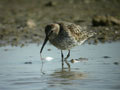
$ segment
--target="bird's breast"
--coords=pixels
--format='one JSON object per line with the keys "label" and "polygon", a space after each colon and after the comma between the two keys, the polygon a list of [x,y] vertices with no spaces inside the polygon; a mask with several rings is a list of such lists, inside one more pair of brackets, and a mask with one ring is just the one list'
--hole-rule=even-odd
{"label": "bird's breast", "polygon": [[64,50],[68,50],[77,45],[78,45],[77,41],[73,38],[69,37],[59,36],[61,37],[57,37],[53,39],[49,39],[50,43],[52,44],[59,49]]}

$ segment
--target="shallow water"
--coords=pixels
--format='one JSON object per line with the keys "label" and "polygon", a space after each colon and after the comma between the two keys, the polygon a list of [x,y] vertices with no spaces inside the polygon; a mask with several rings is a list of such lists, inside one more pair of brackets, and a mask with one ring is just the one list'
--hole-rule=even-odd
{"label": "shallow water", "polygon": [[[34,44],[29,45],[22,48],[18,47],[13,47],[9,46],[5,47],[0,47],[0,90],[102,90],[119,90],[120,88],[120,43],[119,42],[115,43],[110,43],[94,45],[90,45],[86,44],[79,46],[76,47],[71,50],[71,57],[67,60],[76,59],[77,59],[81,57],[83,58],[87,58],[88,60],[83,61],[76,63],[73,64],[69,62],[71,65],[71,71],[69,71],[65,68],[62,72],[61,67],[61,59],[60,50],[58,50],[54,47],[51,45],[47,44],[44,49],[42,54],[44,58],[45,57],[49,56],[54,58],[54,60],[50,61],[45,61],[43,70],[46,74],[42,74],[40,71],[41,67],[41,63],[40,59],[39,52],[41,45],[37,46]],[[67,52],[67,51],[63,52],[66,56]],[[115,61],[118,64],[114,64]],[[104,55],[105,56],[107,57],[105,59]],[[51,49],[50,51],[47,49]]]}

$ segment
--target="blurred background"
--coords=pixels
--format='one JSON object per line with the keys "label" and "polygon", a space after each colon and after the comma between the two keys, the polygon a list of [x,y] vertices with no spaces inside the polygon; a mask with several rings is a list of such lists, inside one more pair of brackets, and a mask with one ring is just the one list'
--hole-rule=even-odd
{"label": "blurred background", "polygon": [[52,22],[61,21],[66,21],[78,24],[82,26],[86,26],[98,33],[96,37],[95,39],[94,37],[94,43],[102,42],[103,43],[107,41],[107,42],[116,41],[120,40],[120,11],[119,13],[120,5],[120,1],[118,0],[0,0],[0,46],[12,45],[13,46],[23,46],[30,43],[35,43],[39,44],[45,36],[44,31],[44,27],[48,24]]}

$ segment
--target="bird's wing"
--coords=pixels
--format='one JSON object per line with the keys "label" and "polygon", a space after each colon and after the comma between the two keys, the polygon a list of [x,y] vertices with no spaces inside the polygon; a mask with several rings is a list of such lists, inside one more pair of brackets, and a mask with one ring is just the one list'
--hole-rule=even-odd
{"label": "bird's wing", "polygon": [[74,37],[76,41],[77,40],[79,42],[80,42],[87,39],[92,36],[93,36],[93,33],[92,32],[88,32],[85,28],[83,28],[78,25],[71,23],[70,23],[64,22],[66,23],[62,23],[63,29],[67,32],[69,32],[69,35]]}

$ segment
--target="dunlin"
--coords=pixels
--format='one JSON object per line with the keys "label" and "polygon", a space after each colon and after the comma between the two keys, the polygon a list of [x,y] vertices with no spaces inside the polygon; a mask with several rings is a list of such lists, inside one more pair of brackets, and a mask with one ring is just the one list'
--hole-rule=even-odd
{"label": "dunlin", "polygon": [[[74,47],[75,46],[80,45],[86,41],[86,40],[94,35],[94,33],[89,31],[85,29],[84,29],[78,25],[72,23],[64,22],[60,22],[56,23],[52,23],[46,26],[45,28],[45,32],[46,36],[43,44],[40,51],[40,56],[45,45],[48,40],[50,41],[50,43],[56,47],[61,50],[62,64],[62,69],[64,66],[64,60],[65,62],[68,66],[69,69],[70,67],[70,65],[67,61],[67,60],[70,55],[70,49]],[[64,56],[62,50],[68,50],[68,53],[66,57],[64,59]]]}

